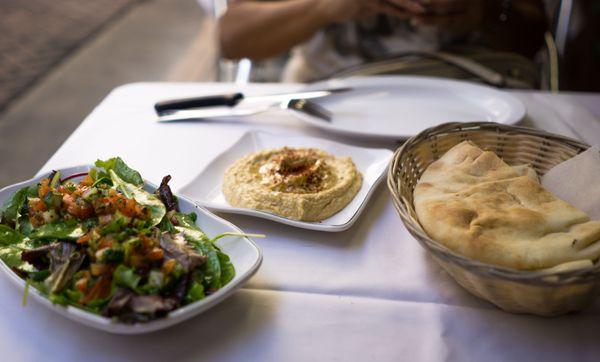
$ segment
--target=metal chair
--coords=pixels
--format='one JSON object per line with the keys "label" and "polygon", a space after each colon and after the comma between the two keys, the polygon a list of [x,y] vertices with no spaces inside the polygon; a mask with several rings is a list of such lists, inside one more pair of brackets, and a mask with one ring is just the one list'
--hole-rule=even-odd
{"label": "metal chair", "polygon": [[[234,82],[237,84],[245,84],[249,82],[252,68],[252,63],[249,59],[245,58],[237,61],[233,61],[219,58],[217,66],[217,80],[220,82]],[[228,5],[228,0],[213,0],[213,16],[218,19],[226,10]]]}

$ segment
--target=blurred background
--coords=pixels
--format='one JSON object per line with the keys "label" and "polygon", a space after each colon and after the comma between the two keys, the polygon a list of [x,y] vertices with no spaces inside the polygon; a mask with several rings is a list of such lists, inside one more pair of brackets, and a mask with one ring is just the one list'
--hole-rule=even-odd
{"label": "blurred background", "polygon": [[[288,54],[259,62],[222,60],[219,56],[215,15],[223,11],[226,1],[194,0],[100,0],[90,1],[68,0],[0,0],[0,170],[0,187],[32,176],[103,98],[114,88],[125,83],[145,81],[246,81],[277,82]],[[559,87],[560,92],[600,92],[600,0],[545,0],[545,11],[556,52],[560,78]]]}

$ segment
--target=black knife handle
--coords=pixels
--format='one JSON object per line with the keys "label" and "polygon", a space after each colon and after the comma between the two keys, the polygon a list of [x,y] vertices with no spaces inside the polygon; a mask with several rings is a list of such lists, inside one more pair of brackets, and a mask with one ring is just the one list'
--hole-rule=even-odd
{"label": "black knife handle", "polygon": [[219,106],[225,106],[232,107],[238,104],[244,97],[242,93],[234,93],[230,94],[200,97],[163,101],[155,103],[155,110],[159,115],[166,112],[196,108]]}

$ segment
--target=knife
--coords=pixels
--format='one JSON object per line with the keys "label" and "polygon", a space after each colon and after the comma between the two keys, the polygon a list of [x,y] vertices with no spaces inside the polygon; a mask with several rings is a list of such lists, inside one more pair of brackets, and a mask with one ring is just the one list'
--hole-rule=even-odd
{"label": "knife", "polygon": [[292,93],[273,94],[256,96],[246,96],[241,92],[229,94],[218,95],[199,97],[171,100],[162,101],[155,104],[155,110],[159,116],[165,116],[177,111],[201,108],[210,107],[217,107],[221,106],[234,107],[242,103],[267,103],[274,104],[289,101],[293,99],[311,99],[323,97],[336,93],[346,92],[353,88],[348,87],[334,88],[321,90],[307,91]]}
{"label": "knife", "polygon": [[200,120],[248,116],[278,108],[283,109],[287,109],[304,113],[324,121],[330,122],[332,118],[332,113],[316,103],[309,100],[301,99],[293,99],[286,102],[281,102],[275,106],[267,104],[251,107],[239,107],[234,108],[224,107],[211,107],[196,109],[189,109],[169,111],[159,115],[158,122],[176,122],[192,120]]}

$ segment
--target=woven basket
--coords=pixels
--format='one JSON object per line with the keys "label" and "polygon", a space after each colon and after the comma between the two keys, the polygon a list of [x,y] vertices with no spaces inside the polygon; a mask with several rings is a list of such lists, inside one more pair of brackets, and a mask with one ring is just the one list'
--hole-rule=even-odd
{"label": "woven basket", "polygon": [[490,302],[507,311],[547,316],[554,316],[582,309],[591,303],[600,290],[600,266],[598,262],[592,267],[558,271],[554,269],[525,271],[485,264],[465,257],[452,251],[429,237],[422,228],[417,218],[413,203],[413,190],[425,169],[434,161],[440,158],[453,146],[465,140],[471,140],[483,149],[494,152],[509,164],[530,164],[540,176],[556,165],[587,149],[589,145],[568,138],[529,128],[501,125],[496,123],[476,122],[472,123],[450,123],[427,129],[409,140],[395,152],[388,174],[388,186],[393,196],[394,203],[407,229],[445,270],[462,286],[473,294]]}

